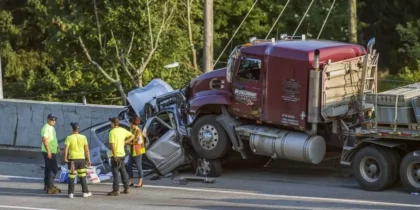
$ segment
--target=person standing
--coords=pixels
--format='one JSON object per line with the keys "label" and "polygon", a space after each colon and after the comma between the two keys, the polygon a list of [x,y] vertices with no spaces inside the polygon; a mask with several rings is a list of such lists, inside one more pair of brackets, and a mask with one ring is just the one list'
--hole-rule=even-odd
{"label": "person standing", "polygon": [[[70,123],[72,130],[72,134],[67,137],[65,141],[65,150],[64,157],[65,161],[68,165],[69,172],[68,174],[69,178],[68,187],[68,194],[69,198],[74,198],[74,181],[76,177],[76,170],[80,181],[82,188],[83,197],[89,197],[93,195],[88,189],[86,175],[86,169],[87,169],[86,165],[90,166],[91,162],[90,161],[90,153],[88,145],[86,136],[79,134],[80,127],[78,123]],[[87,157],[85,157],[85,152]]]}
{"label": "person standing", "polygon": [[109,141],[111,148],[111,154],[112,158],[111,162],[113,178],[113,191],[109,192],[107,196],[117,196],[120,194],[119,189],[119,174],[121,174],[121,178],[124,185],[124,189],[123,193],[128,194],[128,188],[129,190],[128,181],[128,175],[125,166],[124,161],[125,155],[125,141],[131,141],[134,137],[132,133],[123,128],[119,127],[119,119],[116,117],[113,118],[110,118],[112,130],[109,133]]}
{"label": "person standing", "polygon": [[54,126],[56,122],[57,118],[54,114],[50,113],[47,117],[47,123],[43,127],[41,131],[42,143],[41,148],[44,159],[45,164],[44,177],[44,190],[49,194],[54,194],[61,193],[60,189],[54,185],[54,179],[58,171],[57,160],[57,153],[60,153],[60,149],[59,149],[57,140],[56,133]]}
{"label": "person standing", "polygon": [[133,174],[133,166],[132,168],[133,163],[135,163],[138,170],[139,176],[139,180],[136,186],[134,187],[138,188],[142,187],[143,176],[142,165],[142,156],[145,152],[145,144],[142,132],[138,126],[141,122],[140,118],[136,116],[136,117],[131,118],[130,121],[131,133],[135,135],[132,141],[127,143],[131,145],[130,150],[130,155],[128,163],[129,185],[131,186],[135,186],[132,184]]}

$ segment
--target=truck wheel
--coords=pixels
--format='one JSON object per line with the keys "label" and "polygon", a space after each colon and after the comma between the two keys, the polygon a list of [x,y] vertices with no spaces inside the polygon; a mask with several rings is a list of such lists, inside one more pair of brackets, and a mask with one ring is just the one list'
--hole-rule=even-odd
{"label": "truck wheel", "polygon": [[202,157],[210,160],[220,158],[224,156],[231,147],[231,142],[226,132],[222,126],[216,121],[216,115],[207,115],[199,118],[192,128],[192,145],[197,153]]}
{"label": "truck wheel", "polygon": [[400,173],[401,181],[404,187],[410,192],[420,192],[420,154],[415,155],[415,152],[411,152],[405,156],[401,164],[400,171]]}
{"label": "truck wheel", "polygon": [[353,169],[355,176],[356,180],[363,189],[370,191],[379,191],[385,189],[394,178],[392,174],[392,168],[393,164],[389,157],[384,151],[372,146],[369,146],[362,149],[356,153],[353,163]]}
{"label": "truck wheel", "polygon": [[221,176],[222,172],[222,167],[221,162],[219,159],[211,160],[207,160],[204,158],[199,158],[197,167],[196,172],[198,176],[207,177],[217,177]]}

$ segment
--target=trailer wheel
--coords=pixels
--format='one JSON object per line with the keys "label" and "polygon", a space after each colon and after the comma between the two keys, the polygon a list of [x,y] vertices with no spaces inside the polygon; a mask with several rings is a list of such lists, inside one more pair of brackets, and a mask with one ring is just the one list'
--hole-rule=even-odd
{"label": "trailer wheel", "polygon": [[393,165],[390,160],[386,153],[382,150],[376,147],[369,146],[362,149],[356,153],[353,163],[353,168],[356,180],[363,189],[370,191],[379,191],[385,189],[394,178],[392,174],[392,167]]}
{"label": "trailer wheel", "polygon": [[220,158],[224,156],[231,147],[232,144],[226,132],[222,126],[216,121],[216,115],[207,115],[199,118],[194,124],[192,128],[192,145],[197,153],[202,157],[210,160]]}
{"label": "trailer wheel", "polygon": [[376,146],[375,147],[383,152],[386,156],[386,157],[389,161],[390,165],[391,165],[390,170],[391,177],[387,186],[385,187],[390,187],[396,183],[399,179],[399,170],[401,161],[401,157],[397,151],[397,150],[391,148]]}
{"label": "trailer wheel", "polygon": [[400,173],[401,181],[404,187],[410,192],[420,192],[420,156],[419,152],[415,153],[416,152],[411,152],[405,156],[401,164],[400,171]]}
{"label": "trailer wheel", "polygon": [[222,172],[222,167],[221,162],[219,159],[211,160],[207,160],[204,158],[199,158],[197,162],[198,162],[196,173],[198,176],[207,177],[217,177],[221,176]]}

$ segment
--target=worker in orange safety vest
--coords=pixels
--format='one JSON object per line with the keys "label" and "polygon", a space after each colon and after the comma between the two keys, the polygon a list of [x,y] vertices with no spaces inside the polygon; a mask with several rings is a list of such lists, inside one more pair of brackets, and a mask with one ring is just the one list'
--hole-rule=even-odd
{"label": "worker in orange safety vest", "polygon": [[143,135],[139,127],[138,126],[141,122],[140,118],[136,116],[130,119],[130,124],[131,132],[134,136],[133,140],[125,142],[130,145],[130,154],[128,162],[128,163],[129,185],[131,186],[135,186],[132,182],[133,176],[133,163],[135,163],[138,170],[139,176],[139,180],[136,186],[134,187],[138,188],[142,187],[143,183],[142,184],[143,179],[142,162],[142,156],[145,152],[145,143]]}

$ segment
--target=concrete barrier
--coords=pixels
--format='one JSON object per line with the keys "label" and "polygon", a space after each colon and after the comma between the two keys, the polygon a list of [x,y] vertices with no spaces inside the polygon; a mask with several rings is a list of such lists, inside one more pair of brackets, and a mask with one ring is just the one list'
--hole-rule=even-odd
{"label": "concrete barrier", "polygon": [[[20,147],[41,147],[41,138],[40,133],[42,126],[46,123],[48,114],[52,113],[58,117],[55,127],[58,139],[64,138],[71,133],[70,122],[79,122],[81,129],[83,129],[99,123],[107,121],[109,117],[117,116],[119,112],[123,109],[123,106],[98,105],[90,104],[85,105],[74,103],[64,103],[22,100],[4,99],[6,100],[0,100],[0,145]],[[90,139],[90,133],[86,131],[87,138]]]}

